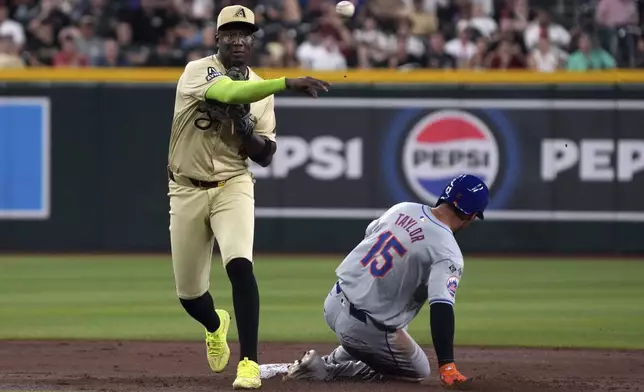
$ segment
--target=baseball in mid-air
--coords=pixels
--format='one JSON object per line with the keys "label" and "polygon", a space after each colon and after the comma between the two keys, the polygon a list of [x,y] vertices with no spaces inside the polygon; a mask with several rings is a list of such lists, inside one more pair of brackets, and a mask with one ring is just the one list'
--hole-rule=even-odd
{"label": "baseball in mid-air", "polygon": [[353,16],[355,11],[355,7],[353,3],[350,1],[345,0],[338,2],[336,5],[336,12],[341,16],[347,18],[349,18]]}

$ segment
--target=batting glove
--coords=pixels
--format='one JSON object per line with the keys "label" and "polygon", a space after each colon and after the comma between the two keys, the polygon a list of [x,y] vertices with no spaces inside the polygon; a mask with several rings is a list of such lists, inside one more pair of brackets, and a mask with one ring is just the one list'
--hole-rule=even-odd
{"label": "batting glove", "polygon": [[440,378],[441,383],[446,386],[453,386],[460,383],[467,381],[467,378],[457,370],[455,363],[449,363],[444,365],[439,368]]}

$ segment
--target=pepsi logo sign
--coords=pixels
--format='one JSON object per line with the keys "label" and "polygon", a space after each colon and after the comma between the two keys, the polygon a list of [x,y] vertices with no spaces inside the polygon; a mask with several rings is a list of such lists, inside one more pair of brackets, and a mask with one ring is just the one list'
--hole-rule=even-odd
{"label": "pepsi logo sign", "polygon": [[499,168],[499,149],[493,134],[484,122],[470,113],[456,110],[444,110],[431,113],[423,118],[411,129],[404,143],[402,153],[402,168],[408,184],[418,197],[428,203],[435,203],[445,186],[452,178],[465,173],[472,174],[481,178],[490,189],[496,178]]}

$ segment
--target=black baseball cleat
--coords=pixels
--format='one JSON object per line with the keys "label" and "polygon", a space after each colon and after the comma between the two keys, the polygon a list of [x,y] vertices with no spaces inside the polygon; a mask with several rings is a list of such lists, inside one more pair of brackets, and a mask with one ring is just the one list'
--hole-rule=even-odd
{"label": "black baseball cleat", "polygon": [[310,350],[305,353],[301,360],[297,360],[287,368],[287,374],[283,376],[283,380],[303,380],[324,381],[327,375],[326,364],[320,355],[314,350]]}

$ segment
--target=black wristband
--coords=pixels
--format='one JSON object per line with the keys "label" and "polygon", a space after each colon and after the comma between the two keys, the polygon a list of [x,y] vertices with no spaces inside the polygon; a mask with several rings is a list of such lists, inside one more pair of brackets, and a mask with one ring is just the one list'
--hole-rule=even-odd
{"label": "black wristband", "polygon": [[453,305],[445,303],[435,303],[430,305],[430,320],[432,339],[440,367],[448,363],[454,362],[453,343],[455,328],[455,321]]}

